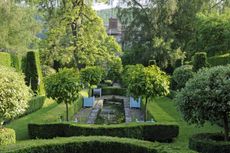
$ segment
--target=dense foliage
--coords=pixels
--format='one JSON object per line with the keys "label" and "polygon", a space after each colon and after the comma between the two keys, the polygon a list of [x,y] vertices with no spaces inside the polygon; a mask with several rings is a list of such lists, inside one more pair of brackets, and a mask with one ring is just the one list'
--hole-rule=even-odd
{"label": "dense foliage", "polygon": [[84,135],[82,136],[98,135],[105,136],[126,137],[146,140],[151,141],[162,141],[166,142],[169,141],[178,136],[179,132],[179,127],[176,125],[153,124],[141,124],[139,123],[127,125],[128,124],[106,125],[92,125],[94,126],[87,125],[69,124],[57,123],[55,124],[29,124],[28,128],[29,130],[29,134],[31,138],[47,138],[62,137],[79,136]]}
{"label": "dense foliage", "polygon": [[35,44],[35,40],[37,39],[36,34],[39,32],[40,28],[38,20],[35,19],[37,9],[34,7],[23,7],[25,6],[19,4],[19,1],[7,0],[8,1],[2,0],[0,2],[0,22],[1,20],[0,29],[0,50],[7,51],[8,51],[21,54],[27,52],[29,47],[32,48],[37,47],[33,44]]}
{"label": "dense foliage", "polygon": [[76,101],[78,101],[77,100],[79,96],[79,91],[81,90],[82,86],[82,85],[80,82],[79,72],[73,69],[61,69],[58,73],[51,75],[45,79],[45,84],[47,93],[47,97],[53,98],[57,103],[63,103],[63,101],[66,105],[66,118],[67,122],[69,120],[68,105]]}
{"label": "dense foliage", "polygon": [[28,106],[28,101],[31,95],[30,92],[30,88],[26,86],[24,79],[24,75],[17,73],[14,69],[5,67],[4,66],[0,66],[0,114],[0,126],[5,120],[9,120],[14,118],[22,114],[26,111],[26,109]]}
{"label": "dense foliage", "polygon": [[175,80],[176,85],[175,83],[176,89],[179,89],[180,91],[180,89],[185,87],[186,82],[191,78],[193,77],[194,73],[192,69],[192,66],[190,65],[186,65],[176,68],[174,72],[173,71],[173,75],[172,78],[174,82]]}
{"label": "dense foliage", "polygon": [[185,120],[189,123],[194,123],[199,125],[203,125],[206,121],[210,121],[215,122],[220,120],[223,121],[225,133],[225,140],[229,139],[228,138],[229,132],[228,121],[230,110],[229,98],[230,82],[229,77],[230,79],[230,69],[229,65],[227,66],[219,66],[208,69],[208,68],[200,70],[194,77],[187,82],[185,87],[178,94],[176,98],[177,104],[179,109],[182,113]]}

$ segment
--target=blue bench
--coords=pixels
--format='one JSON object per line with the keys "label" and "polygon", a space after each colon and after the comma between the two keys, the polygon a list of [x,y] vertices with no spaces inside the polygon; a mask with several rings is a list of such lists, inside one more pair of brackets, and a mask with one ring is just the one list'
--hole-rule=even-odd
{"label": "blue bench", "polygon": [[141,98],[140,97],[136,100],[132,97],[130,97],[130,108],[140,108],[141,106]]}

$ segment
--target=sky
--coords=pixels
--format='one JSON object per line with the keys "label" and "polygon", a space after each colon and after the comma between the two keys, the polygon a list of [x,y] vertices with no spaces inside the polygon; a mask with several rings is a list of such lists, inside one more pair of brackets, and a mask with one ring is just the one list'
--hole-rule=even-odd
{"label": "sky", "polygon": [[118,4],[120,0],[110,0],[110,3],[108,4],[100,3],[96,3],[96,1],[93,5],[93,9],[97,10],[101,10],[106,9],[115,8]]}

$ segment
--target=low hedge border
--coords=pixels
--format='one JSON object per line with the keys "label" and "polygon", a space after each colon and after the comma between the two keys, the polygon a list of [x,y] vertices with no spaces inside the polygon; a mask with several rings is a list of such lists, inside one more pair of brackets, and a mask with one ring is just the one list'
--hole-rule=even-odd
{"label": "low hedge border", "polygon": [[14,130],[13,129],[5,128],[0,128],[0,145],[5,145],[12,144],[16,143],[16,135]]}
{"label": "low hedge border", "polygon": [[125,88],[111,87],[103,87],[102,90],[102,95],[113,95],[126,96],[126,89]]}
{"label": "low hedge border", "polygon": [[28,104],[29,106],[26,111],[25,115],[32,113],[42,108],[45,102],[46,96],[38,96],[34,97],[30,100],[29,100]]}
{"label": "low hedge border", "polygon": [[216,139],[224,138],[223,134],[213,133],[201,133],[199,134],[193,135],[189,140],[189,148],[198,152],[205,153],[229,153],[230,151],[230,141],[226,142],[222,141],[216,141],[211,138],[218,138]]}
{"label": "low hedge border", "polygon": [[170,142],[174,139],[173,138],[177,137],[179,133],[179,128],[177,125],[173,125],[145,123],[126,124],[108,125],[83,125],[77,124],[59,123],[56,123],[52,124],[29,124],[28,127],[29,134],[30,138],[34,139],[37,138],[49,138],[60,137],[83,136],[105,136],[122,137],[133,138],[151,141]]}
{"label": "low hedge border", "polygon": [[62,138],[58,138],[47,140],[33,140],[20,142],[14,145],[10,145],[1,147],[0,150],[1,153],[37,153],[104,153],[102,152],[111,153],[163,153],[168,153],[169,148],[165,148],[161,145],[157,143],[154,143],[140,140],[123,138],[110,137],[96,136],[98,137],[93,136],[89,137],[78,137]]}

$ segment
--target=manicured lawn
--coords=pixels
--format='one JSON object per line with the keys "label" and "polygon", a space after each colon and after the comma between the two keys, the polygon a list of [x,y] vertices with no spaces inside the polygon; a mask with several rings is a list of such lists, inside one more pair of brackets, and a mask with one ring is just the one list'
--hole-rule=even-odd
{"label": "manicured lawn", "polygon": [[[27,127],[28,123],[44,123],[57,122],[61,120],[59,118],[61,114],[64,118],[65,119],[66,108],[64,103],[58,104],[49,100],[47,100],[42,109],[39,110],[33,113],[18,119],[11,122],[7,127],[14,129],[16,132],[17,141],[18,140],[24,140],[29,138],[28,134],[28,130]],[[81,96],[80,99],[75,104],[70,106],[69,109],[69,115],[73,121],[73,119],[74,113],[80,109],[78,104],[79,103],[81,102]],[[87,96],[87,92],[86,91],[82,91],[81,94],[83,96]]]}
{"label": "manicured lawn", "polygon": [[167,123],[170,122],[178,124],[180,129],[179,137],[172,143],[166,144],[164,145],[168,145],[170,147],[179,147],[185,150],[186,153],[188,150],[188,143],[189,137],[196,133],[209,132],[219,132],[222,130],[219,126],[215,125],[208,124],[208,123],[203,126],[205,127],[198,127],[194,125],[189,125],[184,121],[183,120],[180,113],[179,112],[176,108],[174,101],[168,98],[164,98],[158,98],[154,99],[154,101],[148,103],[148,109],[149,111],[154,117],[157,122],[163,122]]}

